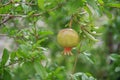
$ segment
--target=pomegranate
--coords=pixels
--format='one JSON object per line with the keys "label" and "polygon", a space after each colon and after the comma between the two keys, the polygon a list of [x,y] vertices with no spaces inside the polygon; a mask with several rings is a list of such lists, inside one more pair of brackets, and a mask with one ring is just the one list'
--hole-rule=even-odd
{"label": "pomegranate", "polygon": [[78,33],[74,30],[70,28],[66,28],[68,29],[64,29],[60,30],[57,36],[57,40],[60,45],[64,48],[63,54],[66,55],[72,55],[71,49],[76,46],[77,46],[79,42],[79,38]]}

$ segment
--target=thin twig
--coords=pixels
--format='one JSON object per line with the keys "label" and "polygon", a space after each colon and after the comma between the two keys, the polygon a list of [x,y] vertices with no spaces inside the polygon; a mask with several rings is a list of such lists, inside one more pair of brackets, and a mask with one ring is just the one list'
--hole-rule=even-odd
{"label": "thin twig", "polygon": [[22,4],[23,3],[27,5],[32,6],[37,5],[35,4],[24,2],[15,2],[11,0],[7,3],[6,4],[2,4],[0,7],[1,8],[11,4]]}
{"label": "thin twig", "polygon": [[75,58],[74,66],[73,67],[72,74],[74,74],[76,66],[78,59],[78,53]]}
{"label": "thin twig", "polygon": [[12,19],[12,16],[9,16],[3,20],[0,24],[0,25],[6,22],[11,19]]}
{"label": "thin twig", "polygon": [[0,36],[7,36],[7,34],[0,34]]}
{"label": "thin twig", "polygon": [[37,28],[35,24],[35,20],[33,24],[34,24],[34,34],[36,39],[36,43],[38,41],[38,37]]}
{"label": "thin twig", "polygon": [[18,15],[6,14],[0,14],[0,16],[5,17],[7,16],[12,17],[26,17],[28,15]]}
{"label": "thin twig", "polygon": [[4,66],[5,67],[7,67],[15,64],[21,61],[22,60],[17,59],[19,60],[15,60],[15,61]]}
{"label": "thin twig", "polygon": [[0,6],[0,8],[10,4],[12,3],[11,0],[9,2]]}
{"label": "thin twig", "polygon": [[79,55],[81,52],[80,53],[81,45],[82,44],[79,44],[80,46],[78,50],[78,53],[76,54],[75,61],[73,67],[72,74],[74,74],[76,67]]}
{"label": "thin twig", "polygon": [[[48,10],[41,13],[37,13],[30,15],[32,17],[36,17],[41,16],[47,12],[53,11],[61,7],[63,7],[61,6],[65,4],[65,2],[61,2],[63,3],[60,3],[56,6],[53,8]],[[6,20],[1,22],[0,25],[4,23],[13,18],[20,17],[24,17],[22,18],[29,17],[26,15],[18,15],[6,14],[0,14],[0,16],[4,17],[8,16],[10,18]]]}
{"label": "thin twig", "polygon": [[[47,12],[53,11],[61,7],[62,7],[62,6],[65,2],[64,3],[60,3],[56,6],[53,8],[43,12],[38,14],[39,13],[36,13],[32,15],[31,16],[35,17],[40,16],[46,13]],[[9,15],[11,17],[27,17],[27,15],[17,15],[5,14],[0,14],[0,16],[6,17],[4,16]]]}

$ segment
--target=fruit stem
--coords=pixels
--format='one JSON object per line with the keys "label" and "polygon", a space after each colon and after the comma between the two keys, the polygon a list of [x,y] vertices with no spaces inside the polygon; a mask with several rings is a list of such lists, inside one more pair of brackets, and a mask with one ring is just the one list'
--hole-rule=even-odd
{"label": "fruit stem", "polygon": [[76,54],[73,67],[72,74],[74,74],[76,67],[79,55],[81,52],[80,50],[82,45],[80,44],[79,43],[80,47],[78,49],[78,53]]}
{"label": "fruit stem", "polygon": [[76,66],[78,59],[78,55],[76,55],[75,60],[73,67],[72,74],[74,74]]}

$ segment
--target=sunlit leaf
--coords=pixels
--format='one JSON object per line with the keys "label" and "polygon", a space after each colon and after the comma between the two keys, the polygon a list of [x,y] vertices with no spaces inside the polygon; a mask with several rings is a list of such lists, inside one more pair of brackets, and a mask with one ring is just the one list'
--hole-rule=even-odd
{"label": "sunlit leaf", "polygon": [[44,0],[38,0],[38,4],[39,8],[43,10],[44,8]]}
{"label": "sunlit leaf", "polygon": [[111,60],[115,61],[120,59],[120,55],[116,54],[111,54],[110,57]]}
{"label": "sunlit leaf", "polygon": [[93,41],[98,42],[99,40],[94,37],[94,36],[87,32],[88,31],[83,30],[83,31],[87,37],[88,38]]}
{"label": "sunlit leaf", "polygon": [[120,8],[120,3],[107,3],[106,6],[118,8]]}
{"label": "sunlit leaf", "polygon": [[47,31],[43,30],[38,33],[41,35],[53,35],[53,32],[48,30]]}
{"label": "sunlit leaf", "polygon": [[98,0],[98,1],[100,5],[104,5],[104,4],[103,0]]}

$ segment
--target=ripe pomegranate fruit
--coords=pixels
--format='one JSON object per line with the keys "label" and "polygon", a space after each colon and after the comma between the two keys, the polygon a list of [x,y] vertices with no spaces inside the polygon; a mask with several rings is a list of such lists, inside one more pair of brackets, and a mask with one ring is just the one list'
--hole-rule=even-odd
{"label": "ripe pomegranate fruit", "polygon": [[57,36],[57,40],[59,44],[63,47],[64,47],[64,49],[63,54],[66,55],[72,55],[71,49],[74,47],[78,45],[79,41],[79,37],[78,33],[74,30],[70,28],[66,28],[68,29],[64,29],[60,30]]}

